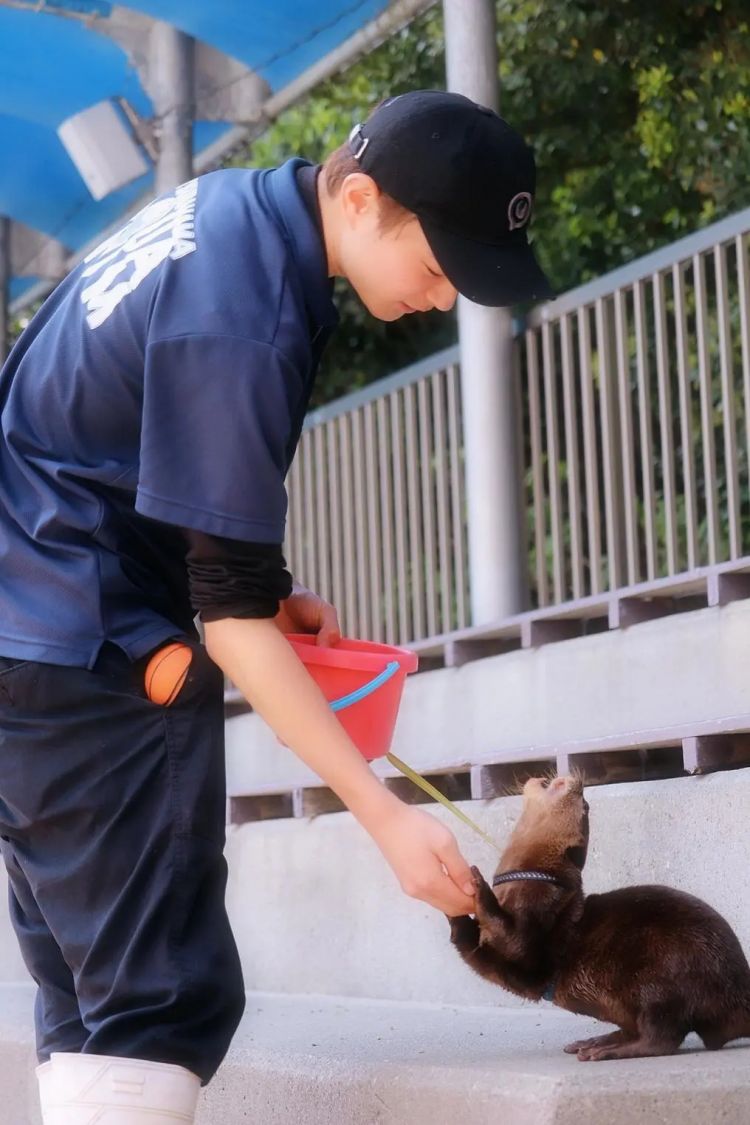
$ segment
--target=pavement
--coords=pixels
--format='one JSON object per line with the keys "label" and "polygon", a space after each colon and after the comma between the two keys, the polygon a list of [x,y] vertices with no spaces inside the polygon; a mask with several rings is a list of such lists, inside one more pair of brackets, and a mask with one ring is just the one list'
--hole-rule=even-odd
{"label": "pavement", "polygon": [[[665,1058],[583,1063],[561,1051],[567,1041],[608,1030],[604,1025],[562,1012],[547,1005],[499,1008],[249,992],[246,1012],[227,1058],[213,1081],[201,1094],[197,1125],[412,1125],[589,1125],[750,1125],[750,1044],[739,1044],[708,1053],[693,1036],[677,1055]],[[5,1125],[39,1125],[35,1085],[32,1022],[33,989],[23,984],[0,987],[0,1121]]]}

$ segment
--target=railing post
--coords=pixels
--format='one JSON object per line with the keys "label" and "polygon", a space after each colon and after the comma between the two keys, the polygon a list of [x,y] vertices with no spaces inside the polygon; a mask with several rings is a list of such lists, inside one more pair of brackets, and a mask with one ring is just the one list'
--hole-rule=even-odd
{"label": "railing post", "polygon": [[[527,565],[522,530],[522,501],[520,473],[518,407],[512,360],[513,339],[510,309],[490,310],[459,297],[458,315],[461,362],[469,552],[469,574],[472,624],[480,624],[521,611],[528,605]],[[495,0],[444,0],[447,88],[497,110],[499,103]]]}
{"label": "railing post", "polygon": [[151,49],[149,79],[157,122],[158,157],[156,171],[156,192],[160,195],[193,177],[194,60],[194,40],[169,23],[155,21],[151,33]]}
{"label": "railing post", "polygon": [[600,408],[605,510],[606,548],[608,563],[608,589],[616,589],[626,583],[628,548],[624,508],[624,496],[622,419],[618,391],[618,377],[615,312],[614,301],[610,298],[599,298],[595,307],[599,379]]}

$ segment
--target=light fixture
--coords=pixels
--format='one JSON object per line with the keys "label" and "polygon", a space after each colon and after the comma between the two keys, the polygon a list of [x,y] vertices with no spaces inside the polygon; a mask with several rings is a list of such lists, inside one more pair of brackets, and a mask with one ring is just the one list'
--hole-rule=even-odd
{"label": "light fixture", "polygon": [[63,144],[94,199],[98,200],[144,174],[150,169],[140,145],[136,143],[125,120],[111,100],[106,99],[64,120],[57,131]]}

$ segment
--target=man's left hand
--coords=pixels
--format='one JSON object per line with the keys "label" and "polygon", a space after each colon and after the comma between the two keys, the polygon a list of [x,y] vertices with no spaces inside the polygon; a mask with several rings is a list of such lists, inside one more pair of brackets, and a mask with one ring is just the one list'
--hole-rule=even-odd
{"label": "man's left hand", "polygon": [[317,635],[316,643],[324,647],[333,645],[342,638],[336,608],[313,592],[295,581],[291,596],[280,603],[280,609],[274,620],[278,628],[284,633],[313,633]]}

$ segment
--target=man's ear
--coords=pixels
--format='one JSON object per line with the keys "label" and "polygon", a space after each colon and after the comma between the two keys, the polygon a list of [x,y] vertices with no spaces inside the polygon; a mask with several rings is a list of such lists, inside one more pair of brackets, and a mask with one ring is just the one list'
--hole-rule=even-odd
{"label": "man's ear", "polygon": [[379,215],[379,207],[380,189],[373,179],[365,173],[353,172],[344,177],[340,190],[340,199],[341,205],[348,222],[352,224],[368,213],[377,219]]}

